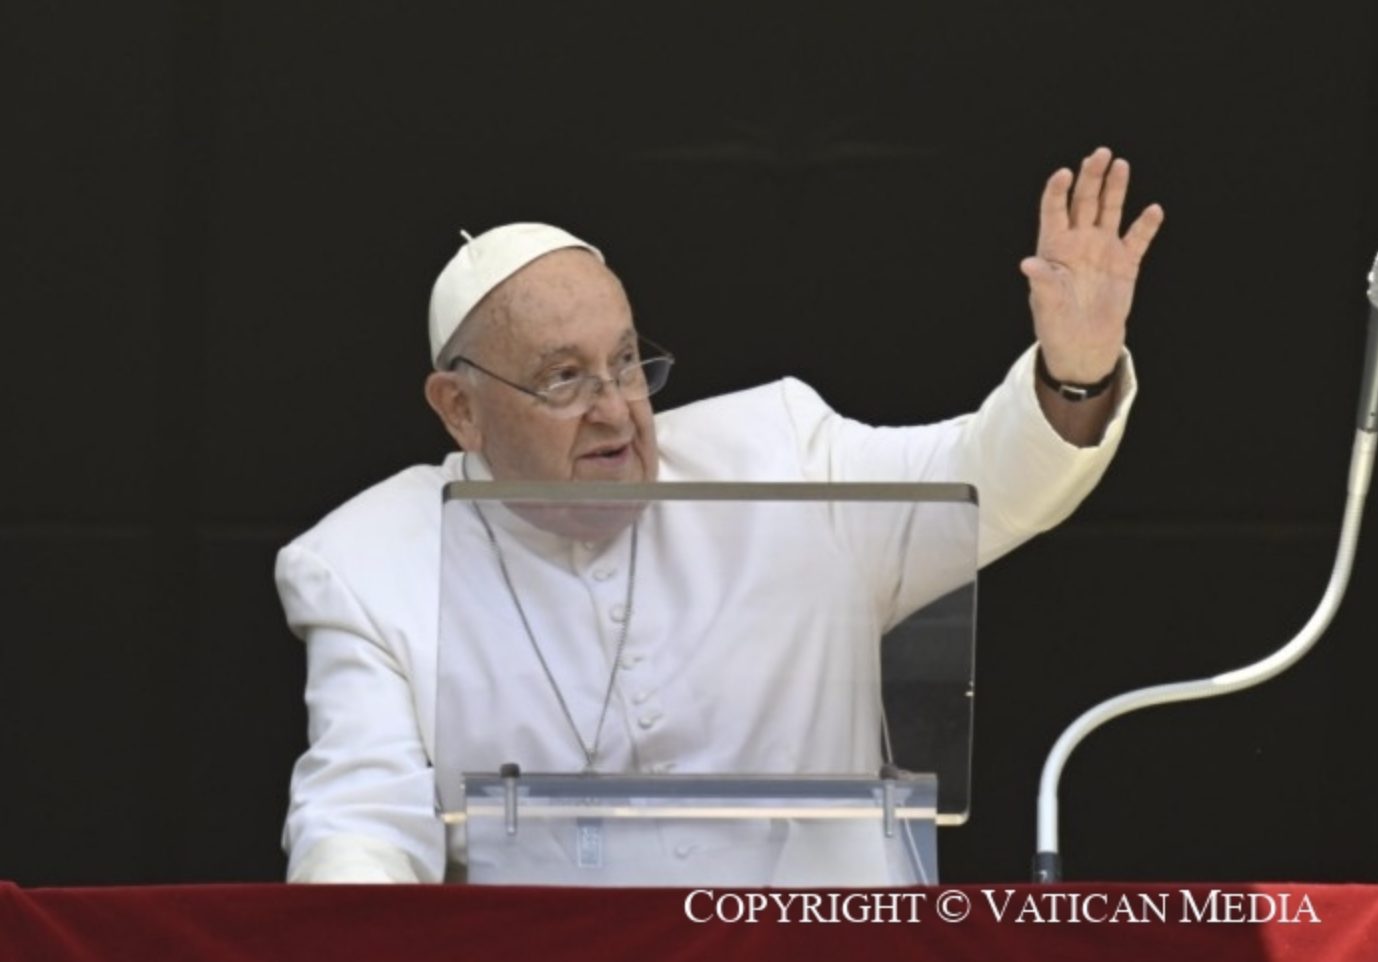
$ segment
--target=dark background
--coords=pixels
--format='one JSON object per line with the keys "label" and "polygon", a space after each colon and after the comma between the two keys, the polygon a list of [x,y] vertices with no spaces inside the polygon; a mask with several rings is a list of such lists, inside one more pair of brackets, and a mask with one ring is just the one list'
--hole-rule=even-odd
{"label": "dark background", "polygon": [[[261,3],[8,3],[0,13],[6,65],[0,438],[0,875],[27,885],[277,879],[289,766],[304,744],[302,647],[285,631],[270,575],[276,548],[352,493],[410,463],[439,460],[449,443],[422,401],[429,284],[467,230],[528,218],[559,223],[599,244],[627,283],[643,329],[681,358],[662,407],[791,373],[809,380],[840,411],[878,423],[924,422],[974,407],[1031,337],[1018,260],[1032,249],[1039,189],[1048,173],[1106,142],[1134,162],[1133,207],[1160,200],[1168,221],[1147,263],[1130,329],[1143,390],[1112,472],[1072,521],[988,570],[982,583],[973,820],[942,837],[948,881],[1026,878],[1038,771],[1060,729],[1091,703],[1127,688],[1232,669],[1289,639],[1315,607],[1331,565],[1354,424],[1367,266],[1378,245],[1378,15],[1372,2],[1139,4],[877,2],[819,15],[794,5]],[[1370,508],[1349,599],[1323,644],[1293,672],[1251,693],[1131,716],[1094,735],[1073,757],[1063,782],[1064,848],[1069,878],[1378,880],[1378,776],[1373,761],[1378,510]]]}

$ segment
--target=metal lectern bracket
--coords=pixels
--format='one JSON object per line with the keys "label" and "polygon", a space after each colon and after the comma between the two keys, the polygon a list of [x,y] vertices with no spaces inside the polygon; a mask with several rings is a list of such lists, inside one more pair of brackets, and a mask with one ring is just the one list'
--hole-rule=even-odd
{"label": "metal lectern bracket", "polygon": [[504,808],[505,828],[507,836],[516,836],[518,827],[518,800],[517,784],[520,773],[520,766],[515,763],[505,763],[500,768],[499,773],[504,782]]}
{"label": "metal lectern bracket", "polygon": [[883,826],[885,838],[893,838],[896,830],[896,816],[895,781],[899,775],[899,769],[893,764],[885,764],[880,768],[879,776],[882,782]]}

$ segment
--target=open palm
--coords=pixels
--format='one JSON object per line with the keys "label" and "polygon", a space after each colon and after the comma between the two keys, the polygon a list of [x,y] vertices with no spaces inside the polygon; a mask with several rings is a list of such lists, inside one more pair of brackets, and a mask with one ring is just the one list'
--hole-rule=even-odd
{"label": "open palm", "polygon": [[1067,168],[1058,169],[1048,180],[1042,197],[1037,252],[1020,263],[1021,269],[1028,279],[1035,330],[1048,370],[1060,381],[1090,384],[1103,378],[1115,366],[1124,343],[1126,323],[1141,262],[1164,219],[1163,209],[1155,203],[1146,208],[1121,237],[1120,227],[1129,180],[1129,165],[1123,158],[1113,159],[1110,149],[1100,147],[1084,159],[1077,177]]}

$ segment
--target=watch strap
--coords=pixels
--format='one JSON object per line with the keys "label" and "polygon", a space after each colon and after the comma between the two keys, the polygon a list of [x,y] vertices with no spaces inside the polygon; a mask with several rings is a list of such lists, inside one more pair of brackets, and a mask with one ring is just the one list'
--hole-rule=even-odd
{"label": "watch strap", "polygon": [[1035,368],[1038,379],[1066,400],[1073,402],[1079,402],[1099,396],[1109,389],[1115,382],[1120,370],[1121,363],[1118,359],[1108,375],[1099,381],[1090,384],[1060,381],[1053,377],[1046,364],[1040,347],[1036,354]]}

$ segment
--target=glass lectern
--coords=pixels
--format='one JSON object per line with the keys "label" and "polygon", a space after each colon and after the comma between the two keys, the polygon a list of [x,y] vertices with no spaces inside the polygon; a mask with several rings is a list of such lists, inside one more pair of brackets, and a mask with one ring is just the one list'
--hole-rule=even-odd
{"label": "glass lectern", "polygon": [[960,824],[967,817],[972,719],[977,508],[974,488],[953,484],[672,483],[633,485],[456,482],[444,490],[435,741],[437,812],[448,828],[450,860],[471,883],[576,885],[875,886],[937,881],[935,824]]}

